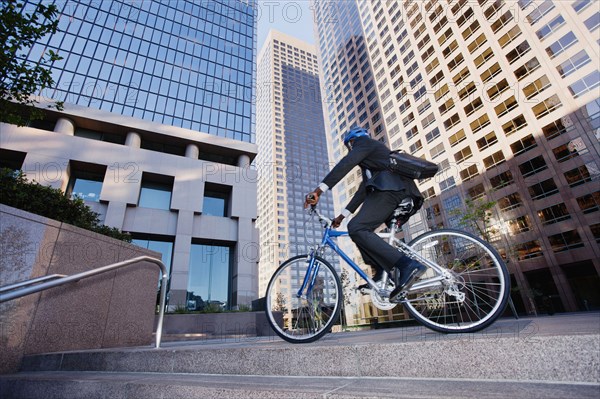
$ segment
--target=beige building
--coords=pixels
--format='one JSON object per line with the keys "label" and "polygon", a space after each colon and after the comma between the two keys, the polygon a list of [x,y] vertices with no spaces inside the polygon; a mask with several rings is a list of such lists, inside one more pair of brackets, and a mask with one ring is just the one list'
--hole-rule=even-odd
{"label": "beige building", "polygon": [[[417,218],[409,222],[412,235],[423,228],[460,227],[460,215],[467,199],[495,201],[489,238],[507,260],[514,288],[513,299],[520,313],[600,309],[600,246],[600,226],[597,213],[600,209],[600,71],[600,14],[595,1],[489,1],[483,0],[409,1],[359,1],[336,7],[315,0],[316,30],[319,37],[322,77],[334,103],[328,107],[326,124],[334,161],[339,155],[345,127],[355,123],[368,124],[378,140],[439,163],[443,170],[433,179],[419,183],[426,199],[422,221]],[[351,26],[360,20],[360,31],[346,36],[340,27]],[[338,191],[338,196],[350,195],[355,186],[349,184]],[[346,91],[344,81],[363,82]]]}
{"label": "beige building", "polygon": [[[27,179],[64,190],[67,194],[79,196],[99,214],[103,223],[131,233],[136,244],[162,252],[164,261],[170,269],[169,308],[184,307],[195,311],[209,304],[227,308],[250,305],[257,297],[257,232],[254,226],[256,215],[256,171],[249,166],[256,154],[257,147],[253,144],[79,106],[67,104],[64,112],[49,112],[46,120],[24,127],[0,124],[0,156],[3,166],[24,170]],[[88,256],[94,256],[92,247]]]}

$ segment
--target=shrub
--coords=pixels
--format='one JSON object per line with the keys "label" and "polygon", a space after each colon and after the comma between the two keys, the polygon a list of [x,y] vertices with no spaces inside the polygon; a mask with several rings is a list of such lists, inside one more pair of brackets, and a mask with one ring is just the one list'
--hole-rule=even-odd
{"label": "shrub", "polygon": [[70,199],[61,190],[42,185],[36,182],[28,182],[21,171],[14,171],[3,167],[0,171],[0,203],[42,216],[72,225],[127,242],[131,242],[131,236],[127,233],[123,233],[119,229],[102,225],[99,220],[99,214],[92,211],[81,198]]}

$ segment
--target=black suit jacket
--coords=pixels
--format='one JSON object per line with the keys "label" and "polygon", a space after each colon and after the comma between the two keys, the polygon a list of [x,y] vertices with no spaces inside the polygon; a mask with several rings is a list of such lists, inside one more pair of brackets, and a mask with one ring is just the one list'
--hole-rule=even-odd
{"label": "black suit jacket", "polygon": [[392,172],[388,169],[390,152],[389,147],[378,141],[365,136],[355,139],[352,150],[331,170],[323,180],[323,183],[330,188],[334,187],[338,182],[356,166],[360,166],[363,176],[363,180],[359,188],[349,203],[346,207],[347,210],[354,213],[364,200],[369,190],[386,191],[405,191],[408,195],[412,196],[416,199],[422,199],[421,195],[414,181]]}

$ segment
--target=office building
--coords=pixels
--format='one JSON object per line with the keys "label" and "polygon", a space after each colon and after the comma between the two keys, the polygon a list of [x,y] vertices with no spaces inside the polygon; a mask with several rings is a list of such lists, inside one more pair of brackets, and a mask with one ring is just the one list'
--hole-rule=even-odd
{"label": "office building", "polygon": [[[573,311],[600,307],[598,290],[600,267],[600,227],[598,223],[600,164],[599,34],[600,14],[594,1],[483,1],[356,1],[351,21],[360,21],[368,57],[364,58],[340,36],[331,35],[338,25],[348,25],[348,14],[326,2],[314,1],[324,82],[338,80],[331,89],[341,91],[326,117],[328,133],[339,141],[343,119],[340,114],[359,109],[341,81],[358,79],[368,72],[366,108],[374,107],[379,113],[378,121],[369,121],[372,130],[381,122],[384,136],[375,135],[394,149],[399,148],[439,163],[442,170],[435,178],[420,182],[420,189],[427,200],[423,208],[427,228],[460,227],[460,213],[467,199],[493,201],[491,228],[486,233],[508,263],[514,290],[512,298],[520,312]],[[332,66],[339,57],[336,51],[352,61],[347,72],[336,71]],[[411,219],[407,230],[424,228],[423,222],[414,226]]]}
{"label": "office building", "polygon": [[[261,252],[259,267],[259,292],[263,294],[276,267],[291,256],[307,253],[309,246],[320,240],[321,228],[315,220],[311,220],[303,208],[304,196],[316,187],[329,168],[316,54],[315,47],[278,31],[270,31],[258,57],[257,94],[257,143],[259,151],[256,162],[259,175],[258,190],[259,228]],[[320,203],[322,213],[333,215],[333,203],[331,195],[325,195]],[[328,257],[334,264],[338,264],[337,258]]]}
{"label": "office building", "polygon": [[[249,304],[257,298],[256,248],[258,239],[254,224],[256,213],[256,172],[249,166],[256,155],[254,139],[253,81],[256,27],[255,4],[251,1],[130,1],[56,2],[60,12],[59,32],[35,43],[26,55],[34,62],[51,49],[63,56],[50,67],[56,86],[41,93],[45,97],[65,101],[65,112],[48,112],[45,120],[21,128],[9,125],[1,126],[1,150],[3,165],[23,169],[28,177],[81,197],[99,213],[104,223],[131,233],[135,243],[161,252],[170,270],[169,306],[197,310],[208,307],[229,308]],[[25,1],[24,12],[32,9],[38,1]]]}

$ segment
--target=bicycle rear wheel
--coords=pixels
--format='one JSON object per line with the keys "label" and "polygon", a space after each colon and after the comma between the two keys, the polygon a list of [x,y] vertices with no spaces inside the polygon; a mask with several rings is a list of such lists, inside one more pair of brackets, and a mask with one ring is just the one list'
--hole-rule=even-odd
{"label": "bicycle rear wheel", "polygon": [[[425,258],[447,269],[452,277],[436,287],[424,288],[420,290],[409,291],[405,305],[411,315],[426,326],[436,331],[448,333],[465,333],[477,331],[487,327],[503,313],[509,297],[510,285],[509,273],[501,257],[488,243],[468,233],[450,229],[441,229],[427,232],[417,237],[409,243],[413,250]],[[432,277],[433,270],[428,270],[412,287],[418,286],[418,282]]]}
{"label": "bicycle rear wheel", "polygon": [[268,285],[266,295],[266,313],[268,321],[275,332],[286,341],[293,343],[307,343],[312,342],[320,338],[328,332],[338,319],[340,313],[342,297],[341,283],[337,273],[331,264],[319,257],[315,257],[315,266],[313,274],[308,281],[314,281],[312,288],[308,287],[298,296],[298,292],[305,278],[310,259],[309,255],[301,255],[289,259],[278,268],[272,277]]}

